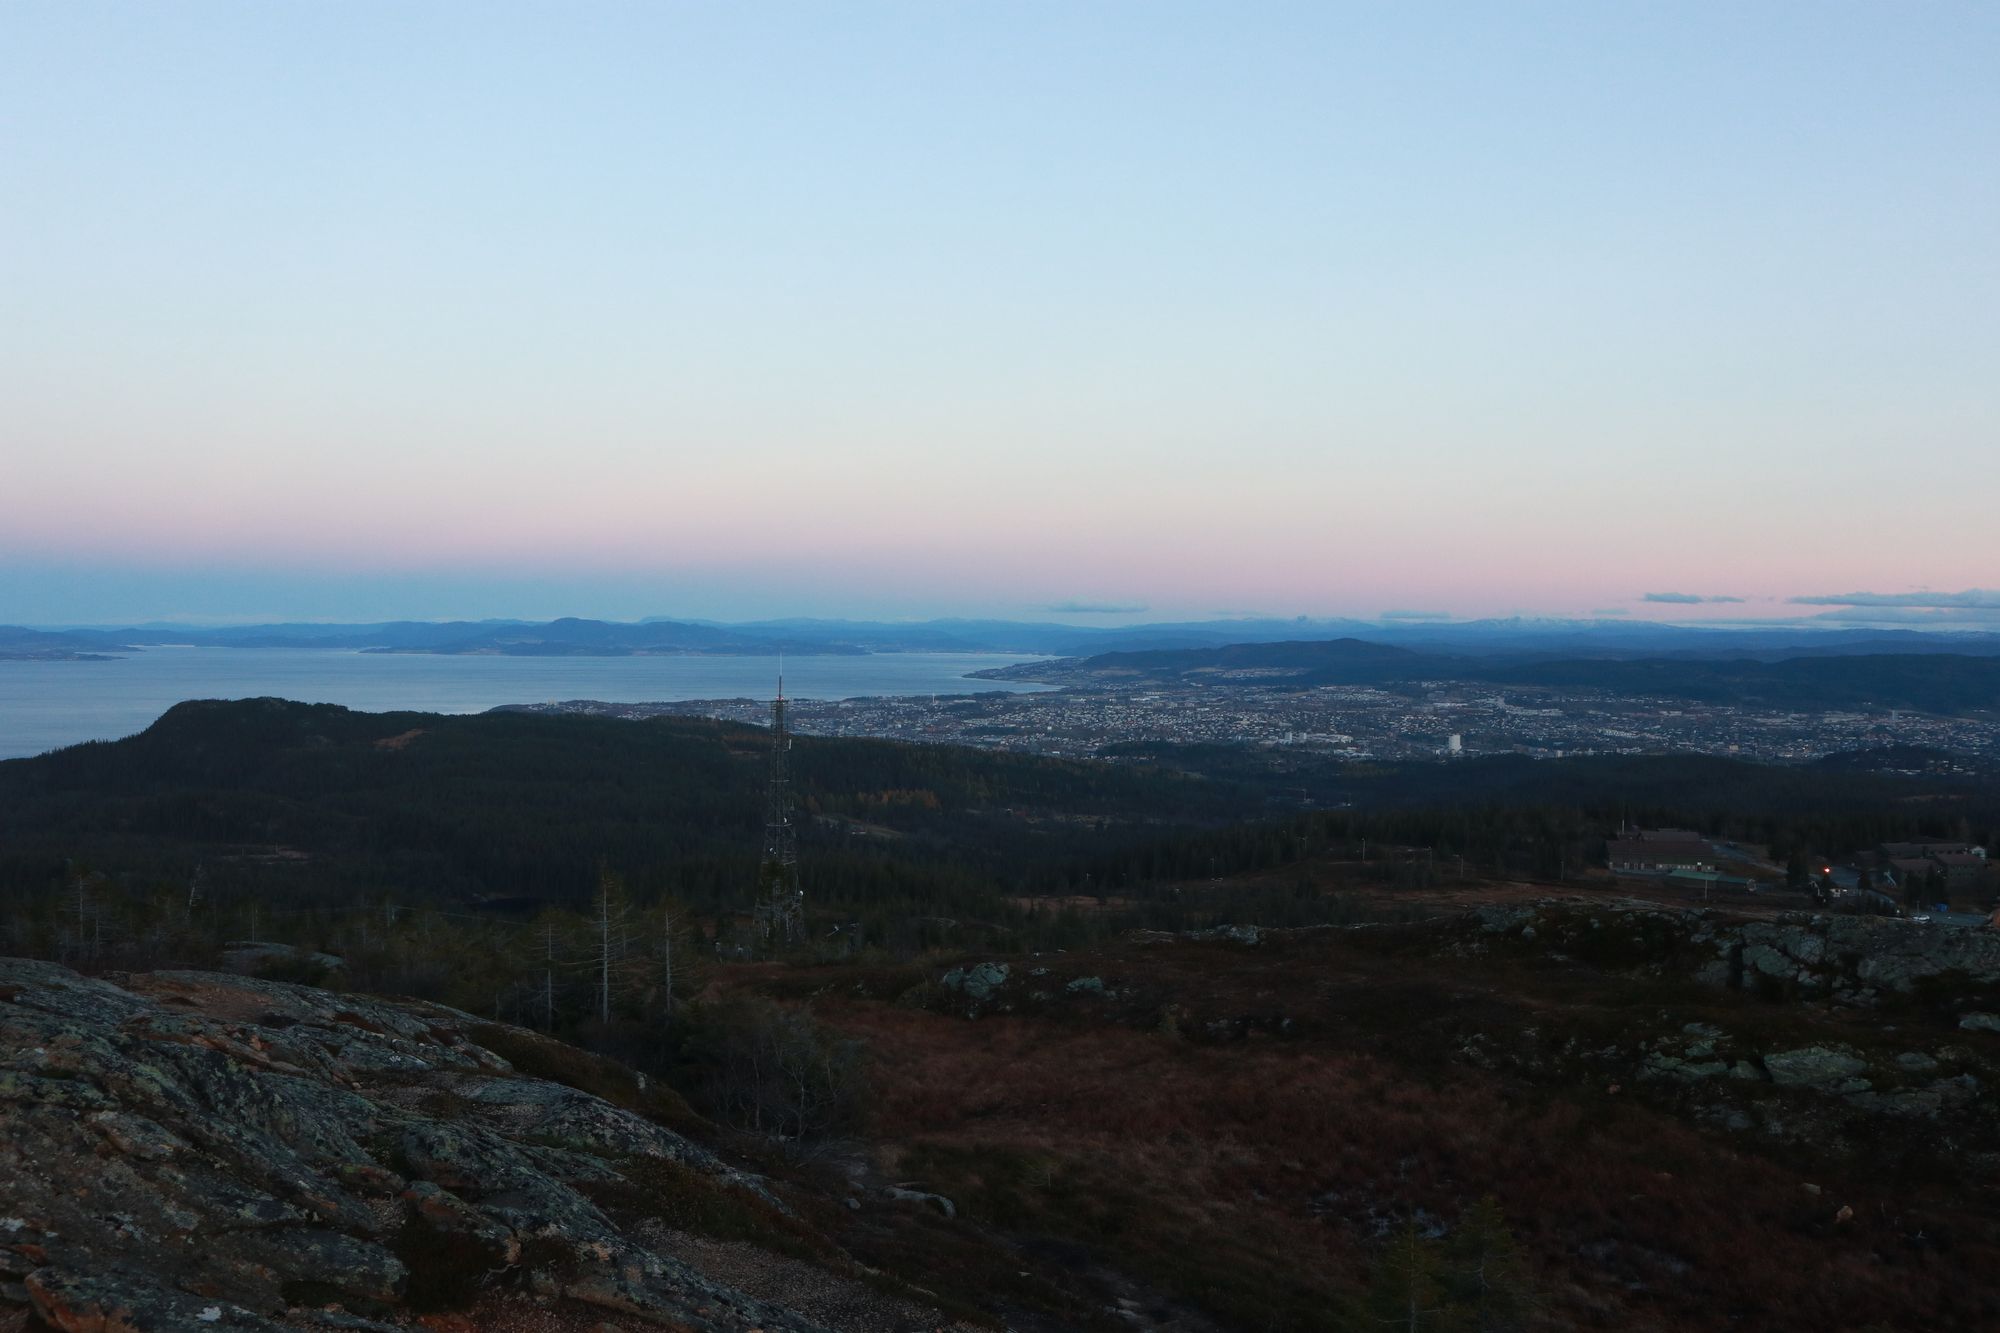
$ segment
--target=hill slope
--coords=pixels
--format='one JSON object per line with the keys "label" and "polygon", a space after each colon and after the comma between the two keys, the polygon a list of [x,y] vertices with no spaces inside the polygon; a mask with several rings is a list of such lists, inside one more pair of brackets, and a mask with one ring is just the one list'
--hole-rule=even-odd
{"label": "hill slope", "polygon": [[[697,912],[740,907],[760,856],[767,735],[761,729],[681,717],[640,722],[572,715],[367,713],[270,699],[181,704],[141,735],[0,763],[0,890],[22,901],[61,890],[70,862],[182,893],[200,865],[217,899],[280,905],[547,903],[578,905],[593,893],[600,863],[624,872],[644,900],[667,894]],[[1243,836],[1199,851],[1199,867],[1270,841],[1264,822],[1311,805],[1357,812],[1444,811],[1450,818],[1422,840],[1523,852],[1551,808],[1607,828],[1624,816],[1722,827],[1713,821],[1812,820],[1830,850],[1970,823],[1966,836],[1981,837],[1996,819],[1993,783],[1964,777],[1916,778],[1845,765],[1781,767],[1703,756],[1596,756],[1548,762],[1507,755],[1456,763],[1364,764],[1236,746],[1132,746],[1114,762],[1078,762],[983,750],[803,736],[792,755],[809,894],[816,906],[858,917],[999,920],[1009,897],[1033,886],[1144,885],[1190,869],[1171,848],[1192,835],[1243,828]],[[1773,828],[1743,826],[1738,834],[1770,842]]]}
{"label": "hill slope", "polygon": [[[180,704],[138,736],[0,763],[0,888],[46,886],[72,857],[105,869],[186,878],[203,862],[219,890],[235,885],[273,899],[338,901],[391,890],[403,900],[461,904],[496,897],[578,902],[591,893],[600,862],[625,870],[645,893],[670,892],[691,905],[735,904],[752,881],[761,843],[768,737],[761,729],[698,719],[621,720],[500,712],[474,716],[361,712],[268,699]],[[1247,818],[1264,808],[1262,795],[1233,783],[1195,781],[1153,765],[1106,765],[864,740],[800,738],[792,759],[817,897],[836,902],[869,887],[924,899],[923,913],[969,910],[1005,878],[1103,843],[1107,834]]]}

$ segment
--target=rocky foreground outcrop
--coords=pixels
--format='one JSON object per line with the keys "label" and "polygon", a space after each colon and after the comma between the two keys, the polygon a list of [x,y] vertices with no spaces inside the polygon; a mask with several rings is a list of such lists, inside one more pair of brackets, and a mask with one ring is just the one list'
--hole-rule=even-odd
{"label": "rocky foreground outcrop", "polygon": [[679,1134],[585,1092],[524,1075],[475,1039],[477,1020],[438,1006],[366,999],[280,983],[188,971],[94,980],[49,963],[0,958],[0,1310],[25,1303],[49,1327],[83,1333],[154,1330],[401,1327],[414,1301],[445,1309],[453,1299],[501,1289],[580,1302],[625,1321],[700,1330],[807,1330],[815,1325],[739,1293],[644,1245],[601,1202],[680,1180],[782,1213],[762,1185]]}

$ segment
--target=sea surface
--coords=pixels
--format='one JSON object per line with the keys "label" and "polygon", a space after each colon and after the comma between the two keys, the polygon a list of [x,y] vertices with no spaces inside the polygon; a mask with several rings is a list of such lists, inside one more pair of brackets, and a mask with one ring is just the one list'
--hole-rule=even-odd
{"label": "sea surface", "polygon": [[[366,653],[341,650],[153,647],[108,661],[0,661],[0,759],[27,756],[89,740],[114,739],[143,730],[174,704],[185,700],[266,697],[339,704],[366,711],[480,712],[502,704],[586,699],[631,702],[771,697],[779,665],[771,656],[512,657]],[[795,656],[784,660],[785,690],[793,698],[829,698],[1035,690],[1041,686],[965,678],[969,672],[1033,659],[1015,655],[886,653],[860,656]]]}

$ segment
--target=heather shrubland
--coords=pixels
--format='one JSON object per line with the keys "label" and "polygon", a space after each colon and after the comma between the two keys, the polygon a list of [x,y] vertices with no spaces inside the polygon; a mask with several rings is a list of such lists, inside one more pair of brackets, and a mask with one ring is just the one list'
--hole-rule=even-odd
{"label": "heather shrubland", "polygon": [[[1927,1131],[1906,1121],[1830,1116],[1819,1093],[1734,1084],[1761,1106],[1756,1128],[1729,1128],[1695,1089],[1636,1076],[1660,1035],[1716,1026],[1761,1050],[1864,1038],[1867,1028],[1834,1014],[1664,980],[1635,986],[1614,970],[1502,953],[1471,959],[1439,954],[1453,937],[1435,926],[1269,938],[1256,947],[1164,941],[1014,961],[1015,989],[966,1018],[964,999],[929,982],[893,994],[886,977],[828,969],[814,993],[814,1014],[865,1049],[871,1105],[864,1148],[883,1173],[955,1201],[959,1217],[929,1229],[986,1232],[1035,1252],[1069,1257],[1070,1282],[1109,1268],[1227,1328],[1387,1328],[1389,1291],[1420,1290],[1417,1321],[1406,1328],[1978,1328],[2000,1311],[1988,1285],[1958,1280],[1965,1267],[2000,1259],[1982,1189],[1884,1165],[1896,1145]],[[924,1277],[922,1248],[881,1248],[916,1279],[955,1284],[974,1300],[990,1275],[975,1264]],[[1921,1039],[1890,1031],[1856,1048],[1889,1052]],[[1481,1270],[1499,1274],[1500,1294],[1467,1297]],[[1621,1067],[1562,1052],[1620,1052]],[[1078,993],[1062,983],[1084,975],[1104,983]]]}

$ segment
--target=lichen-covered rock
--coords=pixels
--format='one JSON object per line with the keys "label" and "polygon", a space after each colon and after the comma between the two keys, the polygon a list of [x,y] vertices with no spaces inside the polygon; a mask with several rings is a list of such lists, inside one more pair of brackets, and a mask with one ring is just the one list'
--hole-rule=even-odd
{"label": "lichen-covered rock", "polygon": [[[1985,992],[2000,986],[2000,929],[1954,927],[1922,928],[1894,918],[1832,914],[1788,914],[1769,919],[1731,920],[1695,910],[1666,910],[1632,904],[1607,904],[1592,910],[1552,900],[1529,905],[1485,906],[1464,915],[1461,947],[1484,948],[1485,937],[1511,933],[1523,943],[1542,942],[1551,952],[1572,950],[1594,963],[1687,975],[1706,985],[1829,997],[1844,1005],[1864,1007],[1939,984]],[[1538,933],[1530,936],[1524,928],[1532,920]]]}
{"label": "lichen-covered rock", "polygon": [[946,988],[961,991],[969,999],[979,1002],[990,1000],[1007,980],[1011,971],[1010,964],[988,961],[969,968],[956,968],[946,973],[940,981]]}
{"label": "lichen-covered rock", "polygon": [[1844,1092],[1866,1090],[1867,1084],[1856,1077],[1867,1070],[1867,1063],[1849,1050],[1827,1045],[1814,1045],[1765,1055],[1763,1063],[1773,1082],[1782,1087],[1803,1087]]}
{"label": "lichen-covered rock", "polygon": [[1185,937],[1192,940],[1210,940],[1251,945],[1259,945],[1263,936],[1262,930],[1255,925],[1239,924],[1218,926],[1206,929],[1185,932]]}
{"label": "lichen-covered rock", "polygon": [[1787,977],[1799,972],[1798,964],[1782,950],[1765,944],[1751,944],[1742,949],[1741,960],[1744,967],[1769,976]]}
{"label": "lichen-covered rock", "polygon": [[110,1268],[85,1273],[46,1267],[27,1275],[24,1286],[37,1314],[48,1327],[67,1333],[188,1333],[203,1329],[229,1330],[238,1333],[277,1333],[280,1326],[231,1302],[217,1301],[167,1288]]}
{"label": "lichen-covered rock", "polygon": [[1484,905],[1474,910],[1470,915],[1483,933],[1496,934],[1517,930],[1535,919],[1538,910],[1532,905]]}
{"label": "lichen-covered rock", "polygon": [[165,972],[108,982],[45,963],[0,958],[0,1280],[15,1281],[45,1326],[80,1333],[277,1328],[301,1309],[360,1328],[396,1311],[413,1283],[432,1281],[441,1236],[477,1281],[510,1281],[656,1323],[701,1330],[808,1330],[810,1323],[755,1301],[627,1238],[582,1189],[619,1181],[624,1162],[664,1158],[771,1201],[761,1186],[679,1135],[583,1092],[517,1075],[507,1061],[471,1040],[472,1017],[433,1005],[388,1002],[224,974]]}
{"label": "lichen-covered rock", "polygon": [[1697,1082],[1729,1075],[1733,1071],[1727,1050],[1732,1044],[1729,1035],[1722,1029],[1711,1024],[1692,1022],[1684,1025],[1678,1033],[1664,1035],[1657,1039],[1637,1070],[1637,1077],[1643,1080],[1667,1078],[1687,1082]]}
{"label": "lichen-covered rock", "polygon": [[946,1218],[956,1217],[956,1207],[949,1198],[932,1192],[922,1191],[900,1186],[891,1186],[883,1190],[884,1197],[897,1201],[924,1205],[935,1209]]}

